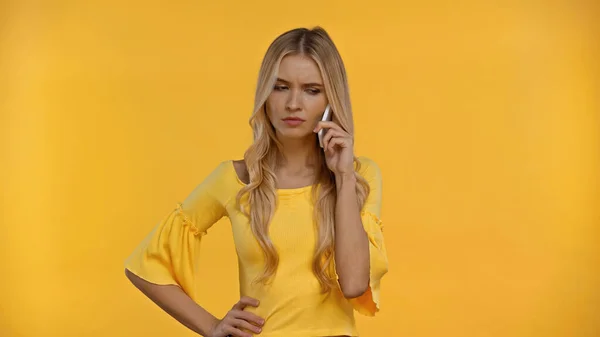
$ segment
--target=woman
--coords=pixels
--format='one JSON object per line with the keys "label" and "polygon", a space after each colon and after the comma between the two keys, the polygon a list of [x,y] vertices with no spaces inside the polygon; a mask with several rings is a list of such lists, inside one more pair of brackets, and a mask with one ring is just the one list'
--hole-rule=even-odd
{"label": "woman", "polygon": [[[260,70],[253,114],[250,120],[255,140],[245,153],[244,159],[221,162],[191,193],[188,197],[163,219],[126,261],[126,275],[137,288],[177,320],[200,335],[212,337],[259,335],[269,337],[312,336],[357,336],[353,310],[372,317],[379,309],[379,285],[388,265],[379,217],[381,200],[381,177],[379,167],[369,158],[355,156],[353,152],[353,122],[346,74],[342,60],[332,40],[322,28],[294,29],[279,36],[268,48]],[[206,231],[223,216],[230,218],[238,257],[241,298],[222,319],[217,319],[200,306],[194,293],[195,277],[202,276],[195,263],[201,240]],[[333,121],[320,121],[328,103],[333,111]],[[320,129],[326,130],[321,143],[317,135]]]}

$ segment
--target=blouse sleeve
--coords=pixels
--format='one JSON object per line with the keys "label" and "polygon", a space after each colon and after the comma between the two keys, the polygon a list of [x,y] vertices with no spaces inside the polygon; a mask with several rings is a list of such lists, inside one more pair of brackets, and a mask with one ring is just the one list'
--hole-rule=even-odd
{"label": "blouse sleeve", "polygon": [[176,203],[175,207],[158,222],[153,229],[137,246],[125,262],[125,268],[134,274],[151,283],[162,285],[176,285],[182,288],[192,299],[197,300],[195,292],[195,281],[198,255],[200,248],[201,239],[212,225],[226,215],[225,203],[226,201],[223,195],[223,176],[226,171],[223,162],[205,178],[188,196],[182,203]]}
{"label": "blouse sleeve", "polygon": [[370,186],[370,192],[361,213],[361,219],[369,240],[370,266],[370,276],[369,287],[365,293],[358,297],[350,300],[355,310],[361,314],[368,316],[374,316],[379,311],[380,299],[380,284],[382,277],[388,272],[388,260],[383,235],[383,224],[381,220],[382,179],[380,170],[376,163],[369,159],[361,157],[361,174],[368,182]]}

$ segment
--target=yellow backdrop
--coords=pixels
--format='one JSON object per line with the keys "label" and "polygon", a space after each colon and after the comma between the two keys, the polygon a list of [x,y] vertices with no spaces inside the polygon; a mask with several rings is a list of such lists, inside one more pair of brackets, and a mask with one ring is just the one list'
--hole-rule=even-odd
{"label": "yellow backdrop", "polygon": [[[0,336],[6,337],[87,336],[193,336],[191,332],[169,317],[128,283],[121,265],[134,246],[223,159],[240,158],[252,138],[248,123],[259,64],[269,43],[279,34],[294,27],[321,25],[331,33],[347,65],[355,113],[357,152],[379,162],[385,179],[383,212],[391,270],[383,281],[382,310],[376,318],[357,318],[362,336],[459,337],[499,336],[590,337],[600,335],[600,141],[598,47],[600,7],[596,1],[512,1],[494,6],[495,1],[301,1],[54,1],[3,0],[0,4],[0,80],[2,209],[1,214]],[[228,221],[218,223],[204,242],[201,261],[205,275],[200,282],[201,304],[216,315],[223,315],[237,299],[237,263]]]}

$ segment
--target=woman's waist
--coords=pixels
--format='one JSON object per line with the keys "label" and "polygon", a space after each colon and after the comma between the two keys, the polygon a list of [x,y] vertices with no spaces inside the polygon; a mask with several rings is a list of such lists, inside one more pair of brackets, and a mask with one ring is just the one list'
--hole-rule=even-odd
{"label": "woman's waist", "polygon": [[243,289],[240,295],[258,299],[260,303],[258,307],[248,307],[244,310],[250,312],[266,320],[261,335],[271,332],[298,332],[310,330],[305,336],[332,336],[352,334],[355,329],[355,324],[352,305],[343,296],[340,291],[334,290],[329,293],[322,294],[319,287],[314,288],[310,287],[295,288],[291,287],[284,288],[274,287],[276,283],[270,286],[255,286],[247,289]]}
{"label": "woman's waist", "polygon": [[319,295],[322,288],[320,282],[314,274],[311,265],[307,263],[303,263],[295,266],[285,265],[280,265],[272,276],[263,282],[258,279],[263,276],[264,267],[254,265],[248,266],[240,265],[239,273],[240,277],[240,284],[242,291],[249,292],[277,293],[282,292],[288,293],[290,289],[295,293],[312,294]]}

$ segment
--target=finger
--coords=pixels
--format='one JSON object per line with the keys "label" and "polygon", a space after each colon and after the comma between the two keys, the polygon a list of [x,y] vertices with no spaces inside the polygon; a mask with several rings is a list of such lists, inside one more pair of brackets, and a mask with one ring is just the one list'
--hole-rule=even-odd
{"label": "finger", "polygon": [[[347,134],[344,132],[339,131],[330,129],[327,133],[327,143],[330,149],[333,150],[333,147],[331,145],[331,141],[334,139],[341,139],[345,140],[345,145],[347,145],[352,142],[351,141],[351,137]],[[326,146],[325,149],[328,149]]]}
{"label": "finger", "polygon": [[258,307],[258,306],[260,302],[256,299],[250,297],[244,296],[233,306],[233,309],[239,310],[243,310],[246,306]]}
{"label": "finger", "polygon": [[323,143],[323,149],[326,150],[327,150],[328,143],[333,136],[333,130],[331,129],[326,129],[328,130],[324,130]]}
{"label": "finger", "polygon": [[317,131],[321,129],[324,128],[336,129],[334,130],[344,131],[338,124],[332,121],[319,121],[315,129],[315,132],[319,132]]}
{"label": "finger", "polygon": [[328,142],[330,141],[332,137],[343,137],[347,136],[342,132],[338,130],[332,129],[328,129],[324,137],[327,141]]}
{"label": "finger", "polygon": [[[325,132],[325,134],[323,138],[327,140],[328,143],[333,137],[345,137],[349,136],[348,134],[343,131],[335,129],[326,129]],[[324,148],[326,148],[325,145]]]}
{"label": "finger", "polygon": [[258,334],[262,331],[261,327],[256,326],[242,319],[235,319],[233,322],[233,326],[234,326],[239,329],[242,328],[251,331]]}
{"label": "finger", "polygon": [[328,150],[333,151],[336,144],[343,148],[347,147],[348,145],[349,140],[344,138],[335,138],[331,140],[328,145]]}
{"label": "finger", "polygon": [[252,334],[244,332],[232,326],[228,325],[228,326],[224,328],[224,332],[228,334],[227,336],[238,337],[253,337]]}
{"label": "finger", "polygon": [[265,322],[264,319],[250,312],[244,311],[234,311],[236,312],[232,312],[233,317],[245,320],[246,321],[253,323],[259,326],[263,326]]}
{"label": "finger", "polygon": [[322,147],[325,151],[327,148],[327,143],[329,138],[327,137],[328,133],[329,130],[323,130],[322,145]]}
{"label": "finger", "polygon": [[258,299],[246,296],[244,296],[240,298],[240,302],[244,303],[247,306],[258,307],[260,303],[260,302]]}

